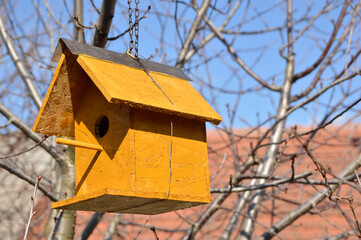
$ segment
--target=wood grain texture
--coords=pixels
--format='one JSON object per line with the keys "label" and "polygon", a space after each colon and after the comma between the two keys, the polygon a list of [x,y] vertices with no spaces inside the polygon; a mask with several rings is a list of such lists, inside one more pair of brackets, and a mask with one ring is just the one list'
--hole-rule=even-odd
{"label": "wood grain texture", "polygon": [[204,204],[201,202],[192,202],[172,200],[167,200],[154,198],[150,198],[131,196],[124,196],[123,191],[112,189],[104,189],[93,193],[75,197],[53,203],[52,204],[52,208],[58,209],[91,211],[104,212],[108,212],[129,213],[136,214],[151,215],[174,211]]}
{"label": "wood grain texture", "polygon": [[[211,122],[218,125],[222,119],[212,108],[196,90],[192,87],[188,81],[177,78],[161,73],[150,72],[154,79],[161,87],[164,91],[163,93],[147,74],[143,70],[94,58],[86,55],[79,55],[77,61],[99,89],[108,101],[114,103],[123,103],[133,107],[148,109],[158,112],[162,112],[194,119]],[[176,104],[174,105],[168,100],[167,96]]]}
{"label": "wood grain texture", "polygon": [[[126,105],[109,103],[94,84],[89,83],[85,89],[84,97],[75,116],[75,138],[79,141],[103,146],[104,151],[100,152],[92,151],[82,148],[76,148],[75,176],[76,188],[76,194],[75,198],[66,202],[74,206],[71,208],[88,209],[100,200],[91,198],[93,193],[110,189],[117,193],[114,197],[114,206],[105,209],[105,211],[129,212],[144,214],[142,205],[158,202],[159,210],[153,209],[151,215],[169,210],[207,203],[211,202],[209,187],[208,163],[205,124],[198,120],[187,119],[141,109],[132,108]],[[96,137],[95,126],[99,116],[106,116],[109,120],[109,130],[102,138]],[[120,208],[117,200],[129,197],[145,198],[144,202],[128,201],[128,205]],[[174,126],[172,141],[173,147],[172,154],[172,167],[170,171],[170,123],[172,119]],[[169,184],[171,184],[169,198],[167,199]],[[91,207],[92,211],[99,211],[98,207]],[[68,207],[64,201],[61,208]],[[169,180],[169,172],[172,171],[172,176]]]}
{"label": "wood grain texture", "polygon": [[62,55],[55,72],[42,106],[33,127],[33,131],[44,134],[66,137],[74,137],[74,114],[83,96],[83,87],[89,79],[69,51],[65,51]]}

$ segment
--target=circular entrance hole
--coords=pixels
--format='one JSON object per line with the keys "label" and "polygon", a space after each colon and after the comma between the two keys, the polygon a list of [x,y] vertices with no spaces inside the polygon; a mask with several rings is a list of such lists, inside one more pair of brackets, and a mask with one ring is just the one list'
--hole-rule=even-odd
{"label": "circular entrance hole", "polygon": [[95,126],[95,133],[96,137],[101,138],[106,134],[109,128],[109,121],[107,117],[103,115],[97,119]]}

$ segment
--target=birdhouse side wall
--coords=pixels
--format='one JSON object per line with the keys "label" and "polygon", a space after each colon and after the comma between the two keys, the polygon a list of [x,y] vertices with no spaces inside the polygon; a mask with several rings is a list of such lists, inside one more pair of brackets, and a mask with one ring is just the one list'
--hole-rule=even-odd
{"label": "birdhouse side wall", "polygon": [[131,171],[135,182],[135,188],[138,193],[142,193],[146,197],[153,197],[158,198],[175,200],[195,202],[210,202],[209,175],[206,136],[205,122],[199,120],[189,119],[162,113],[158,113],[142,109],[132,108],[130,111],[132,156],[134,164]]}
{"label": "birdhouse side wall", "polygon": [[[89,80],[87,85],[84,89],[84,97],[75,115],[75,139],[79,141],[95,144],[102,146],[104,150],[100,151],[76,147],[75,160],[75,173],[76,195],[82,195],[108,188],[118,189],[127,192],[131,191],[130,174],[130,160],[129,111],[129,107],[124,105],[109,103],[104,97],[93,83]],[[108,122],[106,125],[105,117]]]}

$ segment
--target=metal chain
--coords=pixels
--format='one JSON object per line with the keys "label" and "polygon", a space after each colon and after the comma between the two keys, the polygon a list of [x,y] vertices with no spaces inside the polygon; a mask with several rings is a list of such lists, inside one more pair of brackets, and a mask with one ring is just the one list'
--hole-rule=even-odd
{"label": "metal chain", "polygon": [[134,47],[133,34],[133,30],[132,15],[131,0],[128,0],[128,7],[129,23],[128,21],[129,25],[129,37],[130,35],[129,47],[128,51],[130,52],[132,51]]}
{"label": "metal chain", "polygon": [[134,47],[135,51],[135,57],[138,58],[138,54],[139,38],[139,7],[138,9],[139,1],[141,0],[135,0],[136,7],[135,8],[135,21],[134,25],[135,41]]}

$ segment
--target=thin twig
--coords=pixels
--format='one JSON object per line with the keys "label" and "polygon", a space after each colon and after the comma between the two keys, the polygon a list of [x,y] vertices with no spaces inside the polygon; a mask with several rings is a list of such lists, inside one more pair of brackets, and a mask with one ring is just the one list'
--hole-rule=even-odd
{"label": "thin twig", "polygon": [[211,181],[218,175],[222,168],[224,164],[228,154],[228,150],[227,150],[224,155],[222,159],[222,161],[220,165],[218,167],[217,171],[211,176],[210,181]]}
{"label": "thin twig", "polygon": [[309,74],[314,70],[316,69],[326,56],[331,47],[335,40],[337,34],[341,26],[343,20],[345,16],[348,4],[346,0],[341,11],[334,29],[326,46],[321,54],[314,64],[303,71],[299,73],[293,75],[293,82],[294,82],[303,77]]}
{"label": "thin twig", "polygon": [[[35,183],[35,181],[30,177],[21,171],[17,168],[13,167],[7,163],[0,161],[0,168],[4,169],[5,170],[23,180],[27,182],[32,185],[36,184]],[[54,195],[41,185],[38,186],[38,187],[41,192],[52,201],[58,201],[57,197],[54,196]]]}
{"label": "thin twig", "polygon": [[99,15],[100,14],[100,10],[96,7],[93,1],[94,0],[90,0],[91,3],[93,7],[96,11]]}
{"label": "thin twig", "polygon": [[358,182],[360,186],[361,189],[361,182],[356,170],[354,170],[354,172],[357,178]]}
{"label": "thin twig", "polygon": [[96,25],[96,23],[93,23],[90,27],[86,26],[81,23],[80,22],[77,16],[74,16],[73,18],[78,25],[84,29],[94,29]]}
{"label": "thin twig", "polygon": [[14,154],[2,156],[1,155],[0,160],[2,160],[10,158],[19,156],[34,149],[42,144],[48,137],[48,135],[44,135],[42,140],[37,143],[33,146],[28,149],[25,150]]}
{"label": "thin twig", "polygon": [[[134,28],[137,23],[134,23],[134,24],[122,33],[114,37],[108,37],[108,41],[112,41],[116,40],[121,37],[125,35],[127,33]],[[151,5],[149,5],[147,10],[146,10],[142,16],[138,21],[138,23],[143,19],[147,17],[146,14],[150,11],[151,7]]]}
{"label": "thin twig", "polygon": [[[31,128],[20,119],[0,102],[0,113],[4,116],[9,120],[11,120],[14,125],[23,132],[31,139],[35,142],[37,143],[41,141],[42,141],[42,137],[39,135],[33,132]],[[40,144],[40,145],[43,149],[49,153],[59,164],[61,166],[63,166],[65,160],[64,157],[61,152],[50,143],[45,141]]]}
{"label": "thin twig", "polygon": [[25,63],[20,57],[20,55],[15,47],[14,43],[12,39],[9,35],[4,23],[2,17],[0,17],[0,36],[3,40],[3,42],[7,49],[12,60],[12,61],[16,68],[23,81],[27,87],[30,96],[38,109],[40,109],[42,102],[40,95],[37,88],[35,87],[34,83],[34,79],[32,79],[31,75],[28,70]]}
{"label": "thin twig", "polygon": [[147,219],[143,225],[139,230],[136,235],[133,239],[134,240],[138,239],[137,238],[141,233],[143,229],[143,227],[144,229],[146,225],[149,220]]}
{"label": "thin twig", "polygon": [[[286,178],[284,179],[278,180],[268,183],[256,185],[251,185],[247,187],[237,187],[218,189],[211,189],[211,193],[218,193],[237,192],[242,192],[251,191],[268,188],[271,187],[278,187],[278,185],[283,184],[289,182],[291,182],[290,178]],[[306,178],[312,175],[314,173],[310,172],[307,172],[294,176],[293,180],[301,179],[302,178]]]}
{"label": "thin twig", "polygon": [[347,200],[349,201],[349,206],[355,219],[355,222],[357,226],[357,228],[359,232],[357,235],[358,238],[361,238],[361,227],[359,223],[358,219],[353,207],[353,198],[349,197]]}
{"label": "thin twig", "polygon": [[63,212],[65,210],[61,209],[60,209],[57,214],[55,218],[54,216],[54,223],[49,235],[48,240],[50,240],[54,239],[55,234],[58,227],[62,218]]}
{"label": "thin twig", "polygon": [[[57,231],[61,220],[63,215],[63,211],[65,210],[61,209],[60,209],[57,214],[54,218],[54,223],[49,235],[48,240],[54,240],[55,235]],[[65,192],[64,197],[66,200],[67,196],[67,192]]]}
{"label": "thin twig", "polygon": [[295,127],[295,136],[296,140],[300,143],[306,152],[307,154],[315,165],[317,169],[320,173],[324,179],[326,184],[325,186],[327,187],[328,191],[330,201],[333,193],[333,191],[332,189],[328,183],[327,172],[326,168],[320,163],[309,149],[307,143],[303,143],[299,137],[298,136]]}
{"label": "thin twig", "polygon": [[30,224],[33,217],[36,213],[36,211],[34,211],[35,204],[35,200],[37,192],[38,186],[39,188],[39,183],[41,179],[41,176],[38,176],[36,180],[34,191],[32,196],[31,197],[31,206],[28,221],[24,236],[23,240],[26,240],[27,238],[28,233],[30,228]]}
{"label": "thin twig", "polygon": [[7,121],[8,122],[0,126],[0,128],[5,128],[9,126],[11,123],[12,125],[12,120],[11,119]]}
{"label": "thin twig", "polygon": [[150,229],[154,234],[156,238],[156,240],[160,240],[159,239],[157,235],[156,230],[154,226],[153,225]]}

